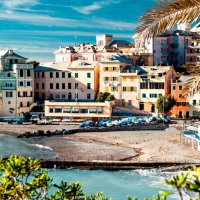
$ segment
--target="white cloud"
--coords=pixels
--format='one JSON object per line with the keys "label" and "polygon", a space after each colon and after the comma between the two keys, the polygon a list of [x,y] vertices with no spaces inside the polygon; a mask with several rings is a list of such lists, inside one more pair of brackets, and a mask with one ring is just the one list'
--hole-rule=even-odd
{"label": "white cloud", "polygon": [[65,7],[69,7],[74,10],[80,13],[85,14],[90,14],[92,11],[100,9],[104,6],[107,5],[114,3],[116,3],[114,4],[120,3],[121,0],[108,0],[106,1],[94,2],[93,4],[86,6],[82,6],[78,7],[74,6],[67,6]]}
{"label": "white cloud", "polygon": [[0,3],[4,5],[4,7],[6,7],[10,9],[21,7],[31,7],[37,4],[38,4],[38,0],[0,0]]}
{"label": "white cloud", "polygon": [[12,14],[6,13],[0,10],[0,20],[7,21],[15,21],[19,23],[38,26],[61,27],[83,28],[97,29],[101,29],[120,30],[133,30],[135,24],[126,22],[122,22],[118,21],[108,20],[101,18],[90,18],[92,17],[81,19],[83,20],[79,20],[64,18],[52,17],[48,15],[36,14],[31,13],[27,13],[15,12],[14,10]]}

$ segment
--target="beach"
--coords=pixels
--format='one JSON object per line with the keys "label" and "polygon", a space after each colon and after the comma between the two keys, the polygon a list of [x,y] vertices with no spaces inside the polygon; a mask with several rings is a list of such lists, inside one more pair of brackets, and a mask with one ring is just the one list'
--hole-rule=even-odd
{"label": "beach", "polygon": [[[186,142],[180,141],[180,133],[183,127],[180,125],[169,126],[166,130],[153,131],[148,130],[142,131],[127,131],[105,132],[90,132],[78,133],[69,135],[44,137],[22,139],[28,142],[41,144],[49,147],[58,154],[58,159],[63,160],[103,160],[124,161],[147,162],[170,162],[174,163],[178,162],[195,163],[200,163],[200,153],[197,149],[197,144],[195,140],[193,149],[190,141]],[[10,135],[15,137],[28,131],[32,132],[39,130],[49,130],[51,131],[65,129],[67,130],[77,128],[77,125],[68,125],[64,124],[56,125],[37,125],[33,124],[23,125],[9,125],[5,123],[0,123],[0,134]]]}

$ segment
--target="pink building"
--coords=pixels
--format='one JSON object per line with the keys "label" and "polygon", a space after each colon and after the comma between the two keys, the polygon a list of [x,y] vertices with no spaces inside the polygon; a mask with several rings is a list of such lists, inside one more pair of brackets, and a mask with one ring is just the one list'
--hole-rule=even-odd
{"label": "pink building", "polygon": [[153,45],[153,49],[154,65],[168,65],[166,64],[172,65],[176,67],[180,66],[185,63],[185,48],[189,45],[191,45],[192,37],[192,35],[185,31],[169,29],[163,34],[155,37],[154,40]]}

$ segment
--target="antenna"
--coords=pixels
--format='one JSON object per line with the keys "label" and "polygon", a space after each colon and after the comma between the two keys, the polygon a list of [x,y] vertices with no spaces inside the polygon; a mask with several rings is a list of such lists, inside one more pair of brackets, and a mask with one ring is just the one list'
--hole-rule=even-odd
{"label": "antenna", "polygon": [[75,41],[74,45],[76,48],[76,42],[77,36],[74,36],[74,41]]}

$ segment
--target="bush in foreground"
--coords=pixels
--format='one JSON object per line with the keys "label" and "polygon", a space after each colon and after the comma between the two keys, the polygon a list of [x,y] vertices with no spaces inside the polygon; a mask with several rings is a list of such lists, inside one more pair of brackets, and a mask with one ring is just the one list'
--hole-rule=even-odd
{"label": "bush in foreground", "polygon": [[[84,196],[82,189],[83,185],[78,182],[74,183],[67,184],[67,182],[63,181],[58,185],[52,183],[53,179],[50,178],[47,170],[42,170],[41,167],[40,160],[38,159],[27,158],[14,156],[12,156],[6,160],[0,159],[0,200],[65,200],[109,200],[103,197],[103,191],[96,194],[92,194]],[[165,180],[164,183],[176,189],[181,200],[183,200],[182,189],[183,189],[195,192],[197,196],[196,200],[200,199],[200,167],[193,167],[193,171],[189,169],[187,173],[182,173],[178,175],[173,176],[171,180]],[[158,195],[157,195],[152,198],[145,198],[145,200],[166,200],[168,195],[173,193],[166,191],[160,191]],[[54,194],[50,195],[49,190],[53,187],[57,189]],[[127,197],[128,200],[131,200],[131,197]],[[134,200],[138,200],[135,197]]]}

